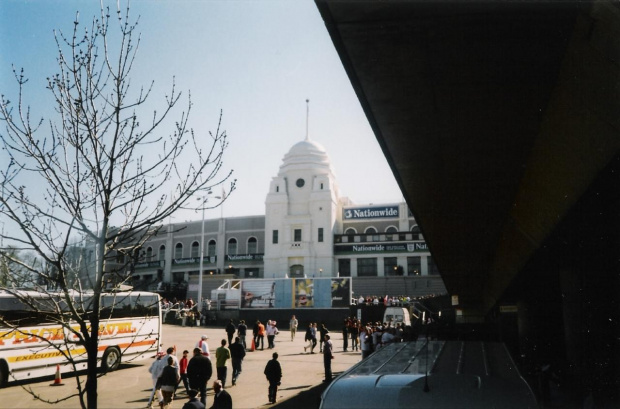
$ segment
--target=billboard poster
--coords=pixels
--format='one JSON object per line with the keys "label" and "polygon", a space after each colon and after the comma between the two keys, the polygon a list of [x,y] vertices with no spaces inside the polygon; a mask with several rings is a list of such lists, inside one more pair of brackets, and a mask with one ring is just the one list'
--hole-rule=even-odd
{"label": "billboard poster", "polygon": [[350,284],[351,280],[347,278],[343,279],[331,279],[331,303],[332,307],[341,307],[345,308],[349,306],[351,302],[351,289]]}
{"label": "billboard poster", "polygon": [[275,298],[275,290],[276,284],[275,280],[243,280],[241,284],[241,308],[274,308]]}
{"label": "billboard poster", "polygon": [[299,308],[312,307],[314,306],[314,279],[295,279],[295,307]]}

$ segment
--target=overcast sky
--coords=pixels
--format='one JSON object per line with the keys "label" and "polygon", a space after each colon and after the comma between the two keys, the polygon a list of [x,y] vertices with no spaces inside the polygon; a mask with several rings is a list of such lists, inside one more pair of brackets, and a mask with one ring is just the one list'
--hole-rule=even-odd
{"label": "overcast sky", "polygon": [[[220,109],[224,112],[223,121],[230,143],[225,159],[225,168],[234,170],[238,188],[225,204],[224,216],[264,215],[264,204],[271,178],[277,175],[283,157],[294,144],[304,139],[306,131],[306,99],[310,100],[309,137],[324,146],[331,160],[341,192],[359,205],[399,202],[402,196],[347,77],[314,2],[309,0],[204,1],[163,0],[135,1],[131,3],[132,15],[140,18],[139,28],[142,38],[137,65],[132,76],[132,83],[147,85],[154,79],[156,96],[164,95],[175,76],[179,90],[190,91],[194,105],[190,124],[198,134],[215,129]],[[72,1],[68,0],[1,0],[0,6],[0,92],[16,100],[10,65],[24,67],[29,78],[27,98],[36,116],[49,116],[49,96],[45,79],[58,71],[53,29],[71,30],[76,11],[80,11],[80,20],[87,22],[98,12],[99,0]],[[176,222],[200,217],[193,212],[174,217]],[[150,99],[153,109],[161,108],[161,99]],[[220,211],[214,210],[206,218],[219,217]],[[6,162],[6,154],[0,151],[0,163]]]}

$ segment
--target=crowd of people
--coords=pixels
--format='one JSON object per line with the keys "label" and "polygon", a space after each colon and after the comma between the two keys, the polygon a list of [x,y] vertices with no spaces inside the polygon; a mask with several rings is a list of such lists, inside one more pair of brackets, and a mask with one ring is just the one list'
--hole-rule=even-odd
{"label": "crowd of people", "polygon": [[[211,353],[208,343],[208,335],[203,335],[192,351],[192,355],[190,359],[188,350],[183,350],[181,360],[177,358],[176,346],[168,348],[165,355],[160,353],[149,369],[152,377],[153,387],[147,406],[149,408],[154,408],[156,401],[161,409],[169,408],[177,394],[178,389],[183,388],[189,400],[183,405],[182,409],[205,409],[207,405],[207,384],[214,374]],[[225,388],[227,380],[227,361],[232,360],[232,385],[234,386],[242,370],[242,362],[246,353],[239,337],[236,337],[234,342],[228,346],[225,339],[221,339],[221,345],[214,351],[216,379],[212,383],[214,394],[212,409],[232,409],[232,398]]]}
{"label": "crowd of people", "polygon": [[211,309],[210,307],[211,303],[209,299],[203,300],[202,308],[190,298],[183,300],[178,300],[174,298],[170,300],[162,298],[161,303],[161,307],[164,323],[169,313],[173,313],[175,319],[180,320],[182,326],[196,327],[201,325],[201,320],[206,319],[205,313]]}
{"label": "crowd of people", "polygon": [[[227,361],[231,361],[232,369],[231,380],[232,386],[236,385],[237,380],[242,372],[242,364],[248,348],[246,344],[247,326],[243,319],[237,325],[232,318],[225,328],[227,339],[222,339],[213,356],[208,343],[209,336],[205,335],[196,343],[190,359],[188,350],[182,351],[182,358],[178,360],[176,346],[169,347],[165,354],[159,354],[149,368],[154,385],[146,408],[153,408],[158,404],[161,409],[169,408],[176,395],[178,389],[182,388],[188,396],[188,401],[184,404],[183,409],[203,409],[207,407],[207,385],[214,373],[212,360],[214,357],[216,378],[213,383],[214,399],[211,409],[232,409],[232,398],[225,389],[228,376]],[[254,326],[251,349],[264,349],[264,337],[267,336],[268,349],[275,349],[275,336],[279,333],[275,320],[269,320],[264,324],[257,320]],[[269,384],[268,391],[269,402],[275,403],[282,373],[278,359],[278,353],[274,352],[271,360],[267,363],[264,373]],[[191,309],[193,304],[184,304]]]}
{"label": "crowd of people", "polygon": [[408,305],[413,301],[410,297],[405,295],[395,296],[388,296],[390,295],[380,296],[375,295],[371,296],[362,296],[353,299],[353,304],[360,305],[372,305],[379,306],[377,305],[392,306],[404,306]]}
{"label": "crowd of people", "polygon": [[[246,344],[248,327],[243,319],[236,323],[231,319],[224,329],[227,339],[223,339],[213,355],[210,349],[207,335],[202,335],[195,345],[192,351],[183,350],[181,360],[177,359],[176,346],[168,348],[165,355],[159,355],[150,368],[153,384],[151,395],[147,407],[152,409],[156,400],[162,409],[169,407],[181,386],[189,398],[182,409],[205,409],[207,404],[207,384],[215,373],[215,379],[212,386],[215,393],[212,409],[232,408],[232,398],[225,389],[228,379],[228,371],[227,364],[230,359],[232,369],[231,382],[234,387],[242,371],[243,360],[248,350],[264,350],[266,336],[268,349],[275,349],[275,339],[279,332],[276,320],[267,320],[264,324],[257,319],[252,329],[251,345]],[[378,322],[362,324],[356,317],[346,317],[342,325],[342,352],[360,351],[362,360],[378,349],[390,343],[399,342],[406,337],[404,325]],[[311,322],[306,329],[304,337],[304,353],[314,354],[316,346],[323,355],[325,374],[324,383],[332,380],[331,362],[334,358],[334,347],[329,330],[325,325]],[[271,403],[275,403],[282,375],[277,352],[273,353],[265,368],[264,374],[268,382],[268,398]],[[289,321],[290,340],[294,342],[299,324],[294,314]],[[215,372],[211,361],[215,360]]]}
{"label": "crowd of people", "polygon": [[[343,343],[342,348],[344,352],[353,351],[360,351],[364,357],[375,351],[385,345],[394,342],[400,342],[408,337],[405,326],[401,323],[392,323],[370,322],[362,325],[361,321],[353,317],[349,317],[344,319],[341,331]],[[319,345],[319,352],[323,353],[325,338],[329,331],[323,323],[319,329],[316,322],[311,322],[306,330],[304,352],[313,354],[318,342]],[[363,354],[365,350],[368,354]]]}
{"label": "crowd of people", "polygon": [[411,297],[407,295],[392,296],[388,295],[380,296],[375,295],[367,296],[360,295],[359,297],[355,297],[351,300],[353,305],[384,306],[407,306],[412,303],[424,300],[430,298],[435,298],[441,294],[428,294],[428,295],[416,297]]}

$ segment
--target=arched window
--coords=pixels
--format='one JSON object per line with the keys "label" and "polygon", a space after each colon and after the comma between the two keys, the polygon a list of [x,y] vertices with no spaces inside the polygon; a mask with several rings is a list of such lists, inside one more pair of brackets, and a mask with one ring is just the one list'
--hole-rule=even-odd
{"label": "arched window", "polygon": [[194,241],[191,246],[191,257],[195,258],[200,256],[200,244],[196,241]]}
{"label": "arched window", "polygon": [[216,241],[212,239],[212,240],[209,241],[208,246],[208,251],[207,255],[211,257],[216,255]]}
{"label": "arched window", "polygon": [[231,238],[228,242],[227,254],[230,255],[236,255],[237,253],[237,241],[235,238]]}
{"label": "arched window", "polygon": [[247,250],[248,254],[256,254],[257,252],[257,239],[254,237],[250,237],[248,240],[247,246]]}
{"label": "arched window", "polygon": [[355,229],[353,228],[347,228],[345,232],[345,235],[353,235],[357,233]]}
{"label": "arched window", "polygon": [[146,251],[146,260],[150,262],[153,256],[153,251],[152,247],[148,247]]}
{"label": "arched window", "polygon": [[415,234],[417,234],[421,233],[419,226],[416,224],[411,228],[411,232]]}
{"label": "arched window", "polygon": [[180,259],[183,258],[183,247],[182,243],[177,243],[175,247],[175,254],[174,258],[176,259]]}
{"label": "arched window", "polygon": [[386,235],[386,240],[391,241],[396,239],[396,237],[395,233],[397,233],[397,228],[393,226],[389,226],[385,231]]}
{"label": "arched window", "polygon": [[165,245],[161,245],[159,249],[159,252],[158,257],[159,261],[164,261],[165,259],[165,249],[166,251]]}
{"label": "arched window", "polygon": [[365,237],[366,241],[379,241],[379,236],[377,233],[377,232],[376,228],[372,227],[368,227],[365,231],[366,236]]}
{"label": "arched window", "polygon": [[134,262],[143,261],[144,261],[145,257],[145,254],[142,248],[143,247],[139,247],[134,250],[133,257]]}

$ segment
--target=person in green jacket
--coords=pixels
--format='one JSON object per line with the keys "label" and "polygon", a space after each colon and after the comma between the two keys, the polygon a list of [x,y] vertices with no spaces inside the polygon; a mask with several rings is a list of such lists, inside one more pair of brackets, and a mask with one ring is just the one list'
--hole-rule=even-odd
{"label": "person in green jacket", "polygon": [[227,342],[224,338],[221,341],[221,346],[216,349],[216,363],[217,379],[221,380],[222,384],[222,387],[225,387],[226,378],[227,374],[227,368],[226,364],[227,360],[231,358],[230,350],[226,346]]}

